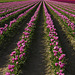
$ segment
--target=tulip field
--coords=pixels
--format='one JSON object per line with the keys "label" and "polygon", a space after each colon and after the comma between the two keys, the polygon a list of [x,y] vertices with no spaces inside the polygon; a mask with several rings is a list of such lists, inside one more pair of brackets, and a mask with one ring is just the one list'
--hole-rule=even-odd
{"label": "tulip field", "polygon": [[9,0],[2,0],[0,4],[0,75],[75,75],[75,4],[63,2],[56,1],[50,0],[21,0]]}

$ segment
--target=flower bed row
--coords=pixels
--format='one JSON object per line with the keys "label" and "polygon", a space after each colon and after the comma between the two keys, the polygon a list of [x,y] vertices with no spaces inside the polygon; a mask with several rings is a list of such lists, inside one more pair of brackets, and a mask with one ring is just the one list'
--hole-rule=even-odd
{"label": "flower bed row", "polygon": [[73,11],[75,11],[75,7],[74,9],[75,5],[75,4],[68,3],[64,2],[65,3],[62,2],[52,1],[50,2],[54,2],[59,5],[63,6],[63,7]]}
{"label": "flower bed row", "polygon": [[59,19],[61,19],[64,24],[65,25],[67,29],[73,37],[74,35],[75,37],[75,27],[74,23],[70,21],[67,17],[63,15],[59,12],[56,10],[46,2],[47,5],[55,12]]}
{"label": "flower bed row", "polygon": [[51,6],[58,11],[63,15],[67,17],[71,22],[75,23],[74,21],[75,17],[75,14],[69,12],[62,9],[58,7],[53,4],[50,3]]}
{"label": "flower bed row", "polygon": [[[17,19],[14,19],[14,20],[10,21],[10,25],[7,24],[5,24],[5,26],[0,28],[0,35],[2,35],[3,34],[3,32],[6,32],[7,30],[10,30],[11,27],[11,28],[13,23],[16,23],[18,19],[24,16],[31,10],[39,3],[35,4],[35,5],[24,12],[24,13],[22,13],[17,17]],[[31,5],[26,8],[30,7]],[[33,4],[32,4],[33,5]]]}
{"label": "flower bed row", "polygon": [[31,19],[30,18],[34,13],[39,4],[37,4],[37,5],[28,11],[27,11],[25,15],[17,20],[15,24],[14,22],[12,25],[13,26],[8,29],[10,30],[8,30],[1,35],[0,36],[0,52],[6,48],[9,44],[10,42],[11,44],[11,42],[16,35],[17,34],[19,33],[22,27],[23,26],[24,26],[27,21]]}
{"label": "flower bed row", "polygon": [[[13,11],[16,13],[11,13],[6,15],[7,17],[5,19],[1,20],[0,24],[2,25],[0,27],[4,27],[5,24],[10,24],[8,23],[14,19],[15,18],[16,20],[19,15],[20,15],[33,6],[34,6],[35,3],[32,3],[32,4],[26,7],[22,8],[24,10],[19,9],[19,12]],[[9,17],[8,18],[8,16],[9,16]]]}
{"label": "flower bed row", "polygon": [[67,14],[72,17],[75,17],[75,14],[70,13],[56,6],[52,4],[51,3],[52,6],[61,11],[65,13],[66,14]]}
{"label": "flower bed row", "polygon": [[49,36],[48,37],[50,41],[50,50],[51,54],[52,66],[54,70],[55,74],[56,75],[64,75],[64,72],[63,74],[65,63],[64,62],[65,54],[63,54],[62,48],[59,46],[58,35],[55,28],[54,27],[53,22],[51,18],[51,16],[48,12],[45,6],[44,1],[43,3],[44,11],[46,24],[47,28],[47,31]]}
{"label": "flower bed row", "polygon": [[1,21],[6,18],[10,16],[20,12],[20,11],[24,10],[34,4],[36,3],[31,3],[33,4],[29,4],[28,6],[22,8],[10,13],[5,15],[5,16],[0,17],[0,21]]}
{"label": "flower bed row", "polygon": [[63,3],[54,3],[54,1],[51,2],[50,0],[50,3],[54,4],[54,5],[59,7],[66,11],[67,11],[74,14],[75,12],[75,11],[67,8],[65,7],[71,7],[69,6],[63,7],[65,6],[61,4]]}
{"label": "flower bed row", "polygon": [[[73,33],[70,32],[71,28],[70,31],[67,26],[59,16],[46,4],[46,6],[49,12],[53,15],[54,19],[58,22],[60,27],[61,27],[61,29],[65,34],[66,37],[70,43],[74,50],[75,48],[75,36],[71,34]],[[57,26],[58,26],[58,25],[57,24]],[[62,34],[61,33],[61,35],[62,35]]]}
{"label": "flower bed row", "polygon": [[32,2],[30,1],[20,1],[18,2],[10,2],[4,3],[0,3],[0,14],[4,14],[4,13],[13,11],[13,10],[23,7],[21,6],[26,6],[24,5]]}
{"label": "flower bed row", "polygon": [[31,41],[32,36],[34,32],[34,30],[36,26],[35,27],[36,22],[35,21],[37,20],[39,11],[41,6],[42,2],[41,2],[33,16],[32,16],[30,21],[28,21],[30,22],[26,24],[29,26],[26,27],[24,32],[23,33],[22,38],[19,42],[18,40],[17,47],[15,50],[16,51],[14,51],[10,54],[12,58],[12,60],[10,64],[8,66],[9,71],[10,70],[8,73],[7,71],[5,75],[14,75],[18,74],[18,71],[20,67],[20,65],[24,63],[26,59],[26,56],[27,50]]}
{"label": "flower bed row", "polygon": [[[33,2],[30,2],[26,3],[28,2],[24,3],[14,8],[13,7],[10,9],[6,9],[2,12],[0,12],[0,17],[5,16],[5,15],[15,11],[17,10],[25,7],[32,3]],[[6,7],[5,6],[5,8],[6,8]],[[0,8],[0,10],[1,10],[1,9]]]}

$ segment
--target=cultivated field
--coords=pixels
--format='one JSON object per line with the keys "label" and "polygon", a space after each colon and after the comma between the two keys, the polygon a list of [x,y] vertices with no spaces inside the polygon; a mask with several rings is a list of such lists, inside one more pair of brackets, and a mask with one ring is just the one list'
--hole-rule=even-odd
{"label": "cultivated field", "polygon": [[[28,1],[11,0],[9,0],[14,2],[9,2],[8,1],[8,0],[3,1],[3,0],[1,1],[5,3],[0,3],[0,75],[74,75],[75,73],[75,4],[68,3],[55,1],[45,0],[35,0],[37,1],[32,0]],[[13,1],[17,1],[15,2]]]}

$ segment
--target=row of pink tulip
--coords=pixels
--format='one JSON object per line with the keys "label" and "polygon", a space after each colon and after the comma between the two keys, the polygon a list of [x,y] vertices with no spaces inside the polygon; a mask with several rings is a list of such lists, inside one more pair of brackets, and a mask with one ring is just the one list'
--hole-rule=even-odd
{"label": "row of pink tulip", "polygon": [[49,4],[51,5],[57,9],[65,13],[66,14],[67,14],[72,17],[75,17],[75,14],[73,14],[60,8],[56,6],[51,3]]}
{"label": "row of pink tulip", "polygon": [[32,3],[27,6],[23,8],[19,9],[15,11],[5,15],[5,16],[0,17],[0,22],[4,19],[14,14],[18,13],[18,12],[23,10],[29,7],[34,4],[36,3]]}
{"label": "row of pink tulip", "polygon": [[8,69],[11,71],[5,73],[7,74],[4,75],[16,75],[17,74],[17,70],[18,70],[21,63],[22,62],[24,62],[26,56],[26,52],[27,50],[26,49],[28,48],[26,48],[30,41],[30,38],[33,38],[31,37],[32,33],[33,29],[34,31],[35,24],[36,23],[34,23],[37,17],[40,7],[42,3],[43,2],[41,2],[38,7],[36,11],[33,16],[32,16],[30,21],[29,22],[28,24],[27,22],[27,27],[26,27],[24,32],[23,33],[22,37],[20,41],[18,41],[16,50],[11,53],[10,56],[12,57],[12,61],[11,64],[8,65]]}
{"label": "row of pink tulip", "polygon": [[9,24],[5,24],[5,26],[0,28],[0,35],[4,34],[2,33],[5,32],[10,29],[11,26],[12,28],[12,24],[16,22],[17,22],[18,19],[24,16],[37,5],[39,2],[37,3],[33,6],[27,10],[23,13],[18,16],[17,19],[15,19],[9,22],[11,23],[8,25]]}
{"label": "row of pink tulip", "polygon": [[0,14],[2,14],[6,12],[12,11],[16,9],[20,8],[28,4],[29,3],[33,3],[30,1],[23,1],[19,2],[13,2],[1,3],[0,4],[1,8],[0,6]]}
{"label": "row of pink tulip", "polygon": [[63,69],[65,65],[62,60],[64,60],[65,54],[64,55],[62,49],[59,45],[58,39],[58,35],[56,31],[56,28],[54,28],[53,21],[51,18],[51,15],[49,14],[45,5],[43,1],[44,12],[45,14],[46,19],[45,17],[46,21],[47,30],[49,35],[50,40],[49,38],[50,42],[50,51],[52,54],[52,58],[53,62],[52,63],[54,67],[55,71],[55,75],[57,74],[58,75],[63,75],[65,74],[61,72],[63,72]]}
{"label": "row of pink tulip", "polygon": [[60,4],[62,3],[55,3],[54,1],[50,1],[50,3],[55,5],[68,11],[69,13],[69,11],[75,13],[75,11],[70,9],[66,8],[68,6],[64,7],[65,6]]}
{"label": "row of pink tulip", "polygon": [[[8,10],[8,11],[12,9],[15,9],[15,7],[18,7],[22,5],[22,4],[25,5],[23,3],[25,2],[20,3],[22,2],[8,2],[6,3],[0,3],[0,7],[1,5],[0,10],[0,14],[2,10],[2,12],[4,12]],[[10,8],[10,6],[11,6],[11,7]]]}
{"label": "row of pink tulip", "polygon": [[72,34],[75,34],[75,27],[74,23],[69,20],[69,18],[64,15],[63,15],[59,12],[46,2],[46,3],[56,14],[60,17],[61,17],[62,20],[66,23],[68,27],[72,29]]}
{"label": "row of pink tulip", "polygon": [[[6,9],[0,12],[0,16],[4,15],[5,13],[8,14],[11,12],[13,12],[19,9],[24,8],[24,7],[29,5],[30,4],[35,2],[28,2],[26,3],[25,3],[13,8],[13,7],[10,9]],[[1,10],[2,10],[2,9],[1,8]]]}
{"label": "row of pink tulip", "polygon": [[71,10],[75,11],[75,7],[74,9],[75,5],[75,4],[68,3],[64,2],[53,1],[49,1],[55,3],[64,7]]}

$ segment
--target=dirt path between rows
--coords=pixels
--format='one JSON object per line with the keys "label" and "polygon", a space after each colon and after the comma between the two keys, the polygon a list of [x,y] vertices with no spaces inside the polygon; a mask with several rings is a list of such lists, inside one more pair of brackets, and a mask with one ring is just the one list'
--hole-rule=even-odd
{"label": "dirt path between rows", "polygon": [[56,33],[57,32],[59,37],[59,41],[64,53],[66,54],[66,63],[67,61],[65,68],[66,68],[65,71],[65,75],[75,75],[75,50],[74,50],[72,45],[71,44],[71,43],[68,39],[65,33],[62,29],[61,26],[57,20],[48,9],[48,13],[49,12],[51,16],[56,29]]}
{"label": "dirt path between rows", "polygon": [[20,75],[54,75],[52,74],[51,74],[50,59],[49,49],[48,44],[48,40],[46,39],[48,39],[46,35],[45,36],[44,26],[44,22],[43,24],[44,20],[43,14],[42,10],[43,11],[42,9],[44,8],[41,8],[41,13],[39,22],[35,30],[34,38],[33,38],[31,47],[30,48],[30,58],[26,59],[28,60],[27,63],[25,63],[22,67]]}

